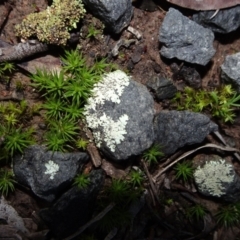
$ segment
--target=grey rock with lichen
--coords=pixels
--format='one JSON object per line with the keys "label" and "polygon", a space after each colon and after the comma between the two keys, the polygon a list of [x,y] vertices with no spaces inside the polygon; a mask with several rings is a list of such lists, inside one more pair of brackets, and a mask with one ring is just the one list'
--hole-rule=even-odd
{"label": "grey rock with lichen", "polygon": [[208,155],[202,154],[198,156],[194,162],[198,163],[198,167],[194,170],[194,179],[200,193],[206,196],[208,196],[220,198],[225,201],[232,202],[236,202],[240,200],[240,178],[235,171],[232,163],[227,161],[219,156],[215,155]]}
{"label": "grey rock with lichen", "polygon": [[225,34],[234,31],[239,28],[240,24],[240,5],[230,8],[224,9],[220,9],[216,15],[214,17],[215,11],[216,10],[210,11],[202,11],[193,15],[192,19],[199,24],[203,26],[212,30],[213,32]]}
{"label": "grey rock with lichen", "polygon": [[74,186],[69,190],[63,194],[53,206],[47,209],[43,209],[38,213],[44,222],[49,228],[54,237],[58,239],[62,239],[68,237],[72,234],[76,233],[77,230],[91,219],[94,208],[95,201],[98,194],[104,182],[104,175],[103,170],[99,169],[100,170],[93,170],[89,175],[90,184],[85,188],[81,188]]}
{"label": "grey rock with lichen", "polygon": [[188,62],[202,65],[206,65],[211,59],[216,52],[213,46],[214,35],[212,31],[206,28],[205,28],[181,14],[177,9],[170,8],[165,17],[161,27],[159,31],[159,40],[163,45],[160,51],[160,54],[165,57],[170,59],[175,58]]}
{"label": "grey rock with lichen", "polygon": [[86,163],[89,158],[87,154],[79,152],[70,153],[52,152],[41,146],[36,145],[27,148],[22,155],[18,155],[14,157],[13,162],[13,168],[16,179],[18,182],[31,188],[35,195],[45,200],[50,202],[55,200],[56,196],[69,186],[75,176],[80,165]]}
{"label": "grey rock with lichen", "polygon": [[155,143],[159,144],[162,148],[163,154],[168,155],[173,154],[176,150],[184,146],[199,143],[201,143],[207,135],[211,132],[218,130],[218,126],[209,119],[206,115],[198,113],[194,113],[189,111],[162,111],[154,118],[154,123]]}
{"label": "grey rock with lichen", "polygon": [[173,98],[175,95],[177,91],[177,89],[170,80],[167,79],[162,77],[157,76],[153,76],[148,82],[147,80],[147,87],[148,87],[153,91],[155,95],[158,100],[169,99]]}
{"label": "grey rock with lichen", "polygon": [[84,4],[85,4],[87,9],[90,9],[93,15],[101,20],[105,25],[108,30],[114,33],[120,33],[123,29],[124,28],[129,25],[133,12],[132,1],[130,0],[110,0],[112,1],[106,0],[83,0]]}
{"label": "grey rock with lichen", "polygon": [[134,81],[122,71],[118,70],[103,76],[102,80],[96,84],[93,90],[93,97],[88,99],[88,104],[85,105],[85,114],[87,126],[92,130],[96,145],[98,146],[105,155],[114,160],[125,160],[132,156],[141,154],[141,153],[152,145],[154,139],[153,128],[154,106],[154,102],[152,97],[145,86]]}
{"label": "grey rock with lichen", "polygon": [[224,82],[227,82],[233,84],[236,88],[237,92],[240,93],[240,70],[239,72],[240,66],[240,52],[237,53],[232,55],[226,56],[226,58],[224,62],[221,66],[221,77]]}

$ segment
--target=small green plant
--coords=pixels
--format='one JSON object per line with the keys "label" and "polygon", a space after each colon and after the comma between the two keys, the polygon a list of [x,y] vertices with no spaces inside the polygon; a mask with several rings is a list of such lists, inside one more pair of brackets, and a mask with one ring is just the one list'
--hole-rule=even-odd
{"label": "small green plant", "polygon": [[130,184],[127,180],[121,179],[112,179],[112,184],[106,189],[106,193],[109,200],[111,200],[111,202],[115,202],[116,204],[125,205],[126,205],[135,200],[138,198],[141,192],[141,189],[132,189],[132,184]]}
{"label": "small green plant", "polygon": [[49,124],[48,125],[49,131],[56,134],[57,136],[66,141],[73,141],[75,136],[78,134],[79,127],[77,126],[77,122],[68,118],[69,117],[66,117],[59,120],[48,120]]}
{"label": "small green plant", "polygon": [[77,148],[85,150],[87,149],[87,146],[89,142],[88,141],[83,139],[84,138],[81,138],[77,140],[76,143]]}
{"label": "small green plant", "polygon": [[78,186],[78,187],[82,189],[82,188],[86,188],[90,183],[90,180],[88,175],[83,173],[81,174],[79,174],[75,177],[74,182],[73,184]]}
{"label": "small green plant", "polygon": [[129,183],[128,185],[127,181],[119,179],[112,179],[112,183],[110,187],[107,190],[108,195],[110,199],[112,199],[113,202],[118,202],[125,198],[127,198],[129,194],[130,188]]}
{"label": "small green plant", "polygon": [[19,128],[12,128],[8,131],[5,133],[4,140],[4,147],[10,155],[12,157],[16,152],[23,153],[23,150],[28,146],[33,144],[34,142],[33,137],[32,139],[33,129],[29,128],[30,129],[22,129],[21,127]]}
{"label": "small green plant", "polygon": [[47,118],[52,118],[59,119],[63,116],[63,112],[65,109],[65,104],[61,99],[57,98],[47,98],[45,103],[41,106],[46,109],[46,114]]}
{"label": "small green plant", "polygon": [[19,80],[17,80],[15,84],[16,90],[17,92],[21,92],[25,89],[25,85]]}
{"label": "small green plant", "polygon": [[65,51],[64,57],[61,57],[61,60],[63,64],[63,68],[64,72],[69,73],[72,75],[73,75],[77,72],[79,72],[82,68],[86,66],[86,61],[82,54],[83,53],[77,52],[79,51],[75,51],[71,50],[73,51]]}
{"label": "small green plant", "polygon": [[9,128],[16,125],[18,122],[18,121],[17,117],[15,113],[8,113],[4,115],[4,121],[5,121],[8,128]]}
{"label": "small green plant", "polygon": [[129,175],[130,177],[130,182],[133,186],[134,187],[138,187],[142,186],[143,180],[144,180],[143,177],[143,172],[140,170],[132,170]]}
{"label": "small green plant", "polygon": [[65,145],[67,145],[66,140],[62,139],[60,135],[61,134],[56,134],[56,133],[52,131],[49,131],[45,133],[45,143],[48,149],[54,151],[66,152],[65,151],[67,146]]}
{"label": "small green plant", "polygon": [[188,209],[187,210],[187,214],[190,219],[196,219],[198,221],[202,220],[206,214],[207,212],[206,208],[203,206],[199,204],[195,204],[197,205],[191,207]]}
{"label": "small green plant", "polygon": [[240,203],[238,202],[239,203],[230,204],[220,209],[218,213],[217,213],[215,217],[216,217],[217,221],[218,224],[222,225],[227,228],[239,224],[240,216]]}
{"label": "small green plant", "polygon": [[9,62],[4,62],[0,63],[0,77],[5,79],[6,84],[9,84],[10,82],[10,80],[15,70],[15,65],[13,63]]}
{"label": "small green plant", "polygon": [[150,165],[158,162],[158,158],[164,156],[164,154],[161,150],[161,147],[159,145],[155,144],[153,145],[147,150],[143,153],[143,159],[149,163]]}
{"label": "small green plant", "polygon": [[41,91],[44,91],[43,97],[44,96],[55,98],[61,98],[63,95],[65,86],[67,85],[67,81],[65,78],[64,73],[63,71],[57,72],[48,72],[44,70],[37,70],[37,73],[32,75],[32,79],[34,83],[33,82],[32,86],[37,88]]}
{"label": "small green plant", "polygon": [[185,182],[186,182],[192,178],[193,176],[194,168],[192,166],[191,162],[185,161],[181,163],[177,163],[176,167],[174,169],[176,172],[176,179],[181,179]]}
{"label": "small green plant", "polygon": [[174,103],[177,104],[177,110],[191,110],[195,112],[201,112],[205,110],[209,110],[212,114],[214,116],[219,118],[225,122],[233,122],[234,116],[235,118],[234,110],[236,107],[240,107],[239,100],[240,100],[240,96],[233,90],[231,85],[225,85],[220,88],[209,92],[204,90],[195,90],[187,86],[182,93],[178,92],[173,100]]}
{"label": "small green plant", "polygon": [[10,191],[14,191],[15,187],[14,188],[14,183],[16,183],[16,182],[13,177],[13,173],[11,171],[5,170],[1,170],[0,173],[0,191],[2,195],[7,196]]}
{"label": "small green plant", "polygon": [[88,28],[88,35],[85,37],[92,39],[96,39],[97,35],[100,34],[100,31],[96,29],[94,25],[92,24],[90,24]]}

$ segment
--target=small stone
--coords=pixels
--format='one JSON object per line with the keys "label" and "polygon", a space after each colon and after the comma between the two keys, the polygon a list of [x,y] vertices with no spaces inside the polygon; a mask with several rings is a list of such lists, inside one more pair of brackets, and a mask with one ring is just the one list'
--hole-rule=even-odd
{"label": "small stone", "polygon": [[85,116],[88,127],[92,130],[95,141],[96,144],[107,157],[114,160],[125,160],[129,158],[140,154],[152,145],[154,138],[153,129],[154,105],[153,98],[145,86],[133,80],[123,72],[119,70],[104,75],[101,81],[96,84],[93,90],[93,97],[88,99],[88,103],[85,107]]}
{"label": "small stone", "polygon": [[240,66],[240,52],[237,53],[232,55],[227,56],[224,62],[221,66],[221,71],[222,69],[221,76],[222,80],[225,82],[227,82],[233,84],[236,88],[237,92],[240,93],[240,70],[239,72]]}
{"label": "small stone", "polygon": [[163,154],[168,155],[173,154],[176,150],[184,146],[199,143],[201,143],[207,135],[211,132],[218,131],[218,126],[210,120],[207,116],[203,114],[186,111],[162,111],[155,117],[154,121],[155,143],[159,144],[162,148]]}
{"label": "small stone", "polygon": [[16,155],[13,160],[13,168],[15,176],[17,181],[22,184],[30,187],[34,193],[34,194],[43,199],[50,202],[54,200],[56,196],[69,186],[75,176],[80,165],[86,163],[89,157],[86,153],[77,152],[71,153],[66,153],[47,151],[47,149],[41,146],[36,145],[27,148],[22,155]]}
{"label": "small stone", "polygon": [[223,9],[219,10],[215,16],[213,17],[215,10],[211,11],[202,11],[198,13],[193,15],[192,19],[199,24],[203,26],[212,30],[213,32],[225,34],[234,31],[239,28],[240,24],[240,5],[231,8]]}
{"label": "small stone", "polygon": [[162,77],[154,76],[156,77],[152,77],[147,83],[147,87],[148,87],[155,93],[156,97],[159,101],[165,99],[170,99],[174,97],[177,91],[177,89],[170,80],[167,79]]}
{"label": "small stone", "polygon": [[129,25],[133,12],[132,1],[130,0],[110,0],[112,1],[106,0],[83,0],[83,1],[87,8],[89,8],[94,16],[98,18],[105,24],[106,28],[107,29],[112,32],[117,34],[121,32],[123,29]]}
{"label": "small stone", "polygon": [[183,66],[177,73],[178,78],[183,79],[186,84],[195,89],[197,89],[201,88],[202,84],[202,80],[200,75],[196,70],[194,67],[187,66]]}
{"label": "small stone", "polygon": [[175,58],[191,63],[194,63],[202,65],[206,65],[211,59],[216,52],[213,46],[214,35],[212,31],[206,28],[205,28],[186,17],[182,15],[179,11],[173,8],[170,8],[165,17],[161,27],[159,31],[159,40],[163,45],[160,51],[160,54],[165,57],[170,59]]}

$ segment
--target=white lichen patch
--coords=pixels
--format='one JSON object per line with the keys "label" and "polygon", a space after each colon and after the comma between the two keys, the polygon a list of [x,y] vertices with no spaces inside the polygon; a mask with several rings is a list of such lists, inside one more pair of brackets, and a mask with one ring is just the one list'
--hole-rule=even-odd
{"label": "white lichen patch", "polygon": [[194,173],[195,180],[197,184],[199,189],[203,192],[208,191],[211,195],[220,197],[221,196],[225,194],[226,188],[223,186],[232,182],[234,178],[234,170],[232,165],[227,163],[225,160],[221,159],[218,161],[210,161],[206,162],[202,169],[199,165],[198,167]]}
{"label": "white lichen patch", "polygon": [[45,164],[46,170],[44,173],[46,174],[50,174],[50,179],[54,179],[55,174],[59,171],[59,165],[55,163],[51,160],[50,160]]}
{"label": "white lichen patch", "polygon": [[92,92],[92,97],[88,99],[88,103],[85,107],[85,112],[86,120],[88,127],[92,129],[94,138],[97,146],[100,147],[103,141],[105,142],[112,152],[115,152],[116,145],[120,144],[124,140],[124,136],[127,132],[126,131],[126,126],[129,119],[127,114],[122,114],[118,120],[114,120],[109,116],[107,116],[102,109],[102,107],[106,101],[110,101],[117,104],[121,102],[120,98],[126,86],[128,86],[130,82],[129,77],[123,72],[117,69],[116,71],[106,74],[103,78],[99,83],[95,84],[94,88]]}

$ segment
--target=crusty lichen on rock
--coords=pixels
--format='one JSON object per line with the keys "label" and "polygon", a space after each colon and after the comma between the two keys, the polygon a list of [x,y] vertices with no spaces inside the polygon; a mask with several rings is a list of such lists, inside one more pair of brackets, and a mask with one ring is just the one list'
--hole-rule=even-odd
{"label": "crusty lichen on rock", "polygon": [[92,97],[88,99],[88,103],[85,107],[85,114],[87,126],[93,130],[93,134],[97,146],[100,147],[103,142],[109,147],[112,152],[115,152],[115,147],[123,141],[125,137],[124,135],[127,134],[126,128],[129,118],[127,114],[122,114],[116,121],[111,117],[106,115],[106,113],[102,111],[102,107],[106,101],[109,101],[118,104],[122,101],[120,98],[126,86],[128,86],[130,82],[129,77],[123,72],[119,70],[106,74],[105,74],[101,81],[95,84],[94,88],[92,92]]}
{"label": "crusty lichen on rock", "polygon": [[198,166],[194,173],[194,177],[198,187],[200,191],[204,193],[208,193],[213,196],[220,197],[226,194],[226,185],[231,184],[234,180],[234,169],[232,165],[233,164],[227,163],[224,159],[220,159],[216,161],[207,161],[204,165],[203,167]]}
{"label": "crusty lichen on rock", "polygon": [[53,4],[45,10],[38,13],[34,13],[30,14],[19,24],[15,26],[16,35],[24,39],[37,37],[39,41],[44,42],[51,44],[62,45],[66,45],[67,40],[70,38],[69,30],[76,28],[77,24],[84,15],[86,11],[85,10],[81,0],[53,0]]}

